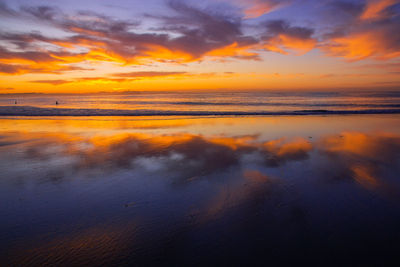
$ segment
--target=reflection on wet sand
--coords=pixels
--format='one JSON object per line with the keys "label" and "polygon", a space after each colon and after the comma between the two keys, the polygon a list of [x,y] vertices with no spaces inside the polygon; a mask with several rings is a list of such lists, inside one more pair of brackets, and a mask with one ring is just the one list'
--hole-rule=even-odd
{"label": "reflection on wet sand", "polygon": [[238,208],[243,208],[244,205],[252,206],[253,210],[257,205],[254,205],[257,200],[260,203],[267,199],[271,200],[275,188],[278,184],[277,180],[269,177],[257,170],[245,170],[243,173],[243,179],[236,184],[234,184],[229,187],[222,187],[220,191],[214,199],[212,199],[211,204],[207,207],[206,211],[201,213],[205,220],[215,220],[215,218],[224,216],[227,212],[231,212]]}
{"label": "reflection on wet sand", "polygon": [[[368,134],[356,132],[345,132],[337,136],[330,136],[322,139],[319,144],[321,152],[327,154],[334,162],[336,173],[339,169],[342,174],[340,178],[344,179],[348,178],[352,179],[359,184],[369,190],[380,190],[388,194],[397,195],[396,197],[400,197],[400,188],[397,179],[400,170],[399,166],[400,152],[400,135],[386,133],[372,134]],[[390,170],[389,174],[386,170]]]}
{"label": "reflection on wet sand", "polygon": [[292,263],[296,262],[323,263],[329,258],[335,263],[374,263],[378,258],[384,263],[393,257],[399,237],[394,235],[400,222],[400,180],[400,132],[354,131],[339,130],[311,138],[291,135],[269,138],[261,132],[251,131],[247,134],[207,133],[200,134],[193,131],[157,132],[129,132],[112,129],[108,132],[68,131],[34,131],[22,128],[12,130],[8,129],[0,131],[0,166],[3,175],[0,179],[0,194],[1,210],[4,217],[0,225],[5,230],[0,236],[0,258],[6,263],[18,265],[80,265],[85,264],[108,265],[153,265],[157,264],[184,265],[231,265],[260,263],[267,259],[272,263]]}
{"label": "reflection on wet sand", "polygon": [[245,154],[255,154],[264,160],[267,166],[277,166],[288,161],[305,160],[312,149],[312,145],[304,139],[298,138],[292,141],[283,139],[273,140],[264,142],[257,140],[257,136],[243,136],[233,137],[215,136],[207,137],[200,135],[186,134],[164,135],[159,136],[142,134],[121,134],[110,136],[98,136],[87,138],[75,135],[59,134],[19,134],[13,133],[9,135],[3,135],[3,146],[20,144],[18,148],[22,157],[27,159],[42,160],[57,157],[67,157],[74,162],[73,169],[118,168],[126,168],[143,167],[155,170],[164,169],[175,170],[179,172],[187,172],[190,176],[206,175],[219,170],[224,170],[232,166],[238,165]]}
{"label": "reflection on wet sand", "polygon": [[214,136],[208,137],[200,135],[186,134],[165,135],[129,134],[120,134],[109,136],[97,136],[86,138],[78,135],[58,134],[27,134],[21,133],[3,134],[0,139],[3,150],[13,150],[12,146],[17,146],[21,157],[28,159],[44,160],[53,157],[72,157],[75,169],[106,168],[130,168],[146,166],[150,169],[171,168],[181,168],[184,163],[186,169],[192,169],[200,174],[209,174],[218,170],[223,170],[231,166],[238,165],[244,156],[249,154],[258,155],[264,162],[266,166],[276,167],[289,161],[298,161],[307,160],[313,149],[333,159],[336,168],[343,168],[351,172],[357,181],[365,180],[365,185],[376,186],[378,182],[373,176],[379,169],[388,165],[396,166],[400,152],[400,135],[381,133],[372,134],[352,133],[347,132],[332,136],[323,137],[314,143],[301,138],[296,138],[289,140],[281,138],[276,140],[260,141],[257,136],[240,136],[236,137]]}

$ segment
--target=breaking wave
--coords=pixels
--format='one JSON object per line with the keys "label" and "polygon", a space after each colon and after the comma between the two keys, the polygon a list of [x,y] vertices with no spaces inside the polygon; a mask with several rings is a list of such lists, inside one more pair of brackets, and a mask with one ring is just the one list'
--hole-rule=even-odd
{"label": "breaking wave", "polygon": [[89,109],[67,108],[43,108],[28,106],[0,106],[0,116],[246,116],[269,115],[324,115],[357,114],[400,114],[400,108],[387,109],[368,109],[346,110],[313,109],[309,110],[305,109],[290,111],[210,111],[166,110],[140,109],[133,110],[117,109]]}

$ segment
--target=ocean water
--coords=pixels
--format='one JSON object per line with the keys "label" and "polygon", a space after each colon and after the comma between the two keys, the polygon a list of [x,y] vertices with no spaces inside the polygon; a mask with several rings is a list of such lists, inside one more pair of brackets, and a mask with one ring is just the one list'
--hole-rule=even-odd
{"label": "ocean water", "polygon": [[334,114],[365,113],[400,113],[400,91],[380,92],[367,91],[361,92],[343,92],[250,92],[196,93],[192,92],[166,93],[146,93],[142,92],[118,94],[69,95],[39,94],[0,95],[0,115],[126,115],[238,115],[301,114],[330,113]]}

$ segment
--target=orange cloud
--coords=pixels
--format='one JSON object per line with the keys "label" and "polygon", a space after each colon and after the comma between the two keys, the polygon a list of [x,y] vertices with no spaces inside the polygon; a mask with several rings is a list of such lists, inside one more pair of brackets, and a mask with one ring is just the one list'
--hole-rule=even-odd
{"label": "orange cloud", "polygon": [[315,47],[317,42],[314,39],[310,38],[306,39],[300,38],[286,34],[279,34],[279,35],[270,40],[268,43],[263,46],[266,50],[276,52],[283,54],[288,54],[287,50],[293,50],[301,54],[307,53]]}
{"label": "orange cloud", "polygon": [[364,20],[368,20],[381,19],[387,17],[387,15],[384,11],[389,7],[399,2],[398,0],[369,0],[366,7],[360,17],[360,19]]}
{"label": "orange cloud", "polygon": [[350,60],[359,60],[371,57],[377,59],[383,60],[388,59],[395,58],[400,56],[400,49],[395,46],[393,47],[389,38],[386,33],[378,30],[371,30],[373,31],[368,31],[356,33],[351,34],[348,36],[339,37],[331,39],[328,45],[322,47],[322,49],[332,56],[338,56],[343,57]]}
{"label": "orange cloud", "polygon": [[287,48],[295,50],[300,52],[305,53],[311,50],[315,47],[316,43],[316,40],[310,38],[308,39],[302,39],[298,38],[288,35],[280,35],[279,38],[280,39],[283,46]]}
{"label": "orange cloud", "polygon": [[254,45],[251,45],[241,46],[236,42],[224,47],[216,49],[211,51],[206,54],[208,56],[221,58],[230,57],[252,59],[258,59],[259,57],[258,53],[253,52],[249,52],[250,49],[254,48]]}
{"label": "orange cloud", "polygon": [[244,10],[245,18],[256,18],[263,15],[285,6],[291,3],[291,1],[285,0],[250,0],[251,1],[245,0],[241,0],[242,3],[246,6]]}
{"label": "orange cloud", "polygon": [[[397,12],[390,8],[400,2],[397,0],[368,0],[365,6],[361,5],[352,6],[351,16],[346,18],[346,27],[340,25],[333,30],[326,41],[321,43],[320,46],[328,55],[338,57],[343,57],[349,60],[360,60],[370,58],[381,60],[385,60],[395,58],[400,56],[400,44],[397,32],[400,26]],[[348,11],[349,5],[342,5],[342,10]]]}

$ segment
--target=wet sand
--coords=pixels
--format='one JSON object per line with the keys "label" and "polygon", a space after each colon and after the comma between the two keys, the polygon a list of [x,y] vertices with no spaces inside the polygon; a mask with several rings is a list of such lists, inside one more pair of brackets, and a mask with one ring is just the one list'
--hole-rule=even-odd
{"label": "wet sand", "polygon": [[311,265],[383,265],[398,261],[400,210],[400,115],[365,115],[222,117],[70,117],[0,117],[0,229],[0,259],[6,265],[138,265],[200,266],[217,265],[275,265],[307,263]]}

